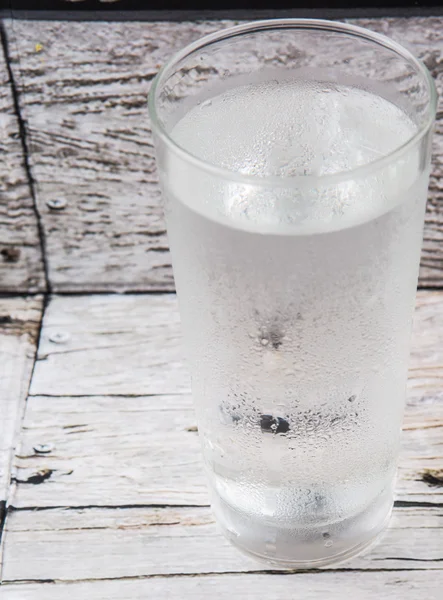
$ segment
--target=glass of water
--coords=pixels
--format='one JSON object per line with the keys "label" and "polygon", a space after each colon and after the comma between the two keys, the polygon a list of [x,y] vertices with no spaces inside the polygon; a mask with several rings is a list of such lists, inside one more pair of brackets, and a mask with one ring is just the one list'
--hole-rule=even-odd
{"label": "glass of water", "polygon": [[409,347],[430,164],[430,143],[437,102],[434,84],[424,65],[398,44],[378,34],[347,24],[310,20],[273,20],[237,26],[205,37],[179,52],[161,71],[152,86],[149,103],[181,315],[203,452],[216,519],[227,537],[242,551],[279,566],[311,568],[343,560],[369,546],[386,525],[391,511],[405,393]]}

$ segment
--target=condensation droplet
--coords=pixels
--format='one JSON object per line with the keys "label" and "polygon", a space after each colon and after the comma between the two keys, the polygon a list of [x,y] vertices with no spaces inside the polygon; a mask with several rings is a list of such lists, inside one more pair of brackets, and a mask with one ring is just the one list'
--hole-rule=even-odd
{"label": "condensation droplet", "polygon": [[266,541],[265,546],[267,553],[274,555],[276,552],[276,547],[275,543],[271,542],[267,542]]}

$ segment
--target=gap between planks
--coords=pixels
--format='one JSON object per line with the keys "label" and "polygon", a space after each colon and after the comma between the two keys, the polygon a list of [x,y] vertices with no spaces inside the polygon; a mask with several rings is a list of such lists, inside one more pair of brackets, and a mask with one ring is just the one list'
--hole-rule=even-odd
{"label": "gap between planks", "polygon": [[[46,312],[39,356],[44,359],[37,362],[22,433],[21,449],[15,460],[14,506],[74,506],[154,504],[192,504],[204,505],[208,503],[187,372],[181,360],[181,339],[176,299],[173,294],[158,296],[91,296],[80,298],[54,297]],[[439,375],[443,359],[440,341],[443,336],[443,292],[420,292],[418,296],[414,338],[411,355],[411,375],[402,460],[400,467],[400,501],[427,502],[437,503],[443,500],[443,488],[427,486],[424,475],[438,468],[442,460],[439,429],[443,422],[442,396]],[[35,456],[33,446],[47,442],[53,443],[57,449],[49,455]],[[50,342],[51,335],[60,331],[72,335],[61,347]],[[139,364],[134,364],[133,352],[127,350],[127,338],[135,337]],[[108,336],[123,343],[124,348],[109,348]],[[153,453],[164,465],[162,469],[150,457]],[[117,364],[119,372],[116,382],[108,380],[108,374],[114,378]],[[81,352],[66,354],[65,349],[76,350],[83,348]],[[177,454],[183,464],[177,465]]]}
{"label": "gap between planks", "polygon": [[[269,567],[239,553],[218,531],[209,508],[203,507],[174,509],[135,509],[128,511],[95,509],[70,511],[60,510],[36,512],[13,512],[8,519],[4,556],[4,570],[4,581],[39,580],[75,581],[160,575],[268,571]],[[409,569],[437,571],[443,569],[443,523],[440,509],[422,509],[395,508],[390,525],[379,542],[370,552],[352,559],[343,566],[347,569],[369,571]]]}
{"label": "gap between planks", "polygon": [[[16,507],[12,504],[7,508],[11,512],[30,511],[32,512],[57,510],[62,509],[68,511],[87,510],[92,509],[115,510],[150,509],[170,509],[193,508],[210,508],[210,504],[175,504],[153,503],[150,504],[137,503],[133,504],[122,504],[102,505],[98,504],[94,505],[64,505],[42,506],[22,506]],[[421,508],[438,509],[443,508],[443,502],[414,501],[410,500],[394,500],[394,508]]]}
{"label": "gap between planks", "polygon": [[343,570],[339,571],[320,571],[313,573],[308,572],[293,574],[287,573],[221,574],[193,576],[167,576],[113,580],[89,581],[74,583],[43,583],[5,584],[3,600],[57,600],[69,594],[77,600],[166,600],[205,600],[216,598],[220,600],[230,600],[234,597],[244,600],[317,600],[322,597],[331,600],[343,600],[344,590],[352,590],[353,597],[357,600],[373,600],[378,597],[387,600],[417,600],[418,594],[427,600],[441,600],[441,590],[443,586],[443,571],[433,571],[431,578],[428,572],[421,570],[412,572],[408,570],[360,572]]}
{"label": "gap between planks", "polygon": [[36,222],[38,236],[39,240],[44,279],[44,287],[43,292],[51,293],[51,285],[49,277],[48,264],[45,237],[45,232],[39,208],[37,204],[35,189],[35,184],[30,164],[29,156],[27,126],[22,114],[20,103],[20,93],[15,80],[14,71],[11,65],[11,59],[8,38],[3,22],[0,21],[0,38],[9,79],[10,86],[15,114],[17,121],[22,153],[23,165],[27,180],[32,203],[33,210]]}
{"label": "gap between planks", "polygon": [[20,431],[20,427],[24,412],[24,408],[36,356],[37,342],[42,320],[42,297],[16,297],[12,298],[2,297],[0,301],[0,419],[0,557],[7,512],[7,507],[11,492],[10,479],[11,466]]}
{"label": "gap between planks", "polygon": [[[108,353],[106,342],[100,335],[103,323],[107,332],[112,335],[121,330],[121,323],[126,322],[128,332],[132,330],[131,318],[136,323],[144,322],[145,328],[138,334],[149,338],[155,350],[157,344],[156,339],[163,340],[166,331],[169,342],[166,365],[167,373],[171,372],[169,360],[175,365],[173,369],[174,377],[169,377],[166,383],[172,393],[159,395],[153,392],[149,395],[150,402],[158,396],[161,400],[160,406],[167,404],[185,407],[190,417],[192,413],[192,405],[188,394],[183,392],[183,371],[177,369],[176,361],[178,356],[177,350],[180,343],[176,307],[176,301],[174,295],[146,297],[116,297],[111,295],[106,298],[99,298],[89,297],[82,300],[64,298],[54,298],[48,307],[45,317],[44,329],[49,326],[49,331],[45,331],[43,335],[42,346],[48,345],[49,338],[44,337],[51,332],[59,330],[60,326],[67,327],[70,332],[74,332],[78,338],[71,341],[77,348],[83,347],[86,338],[88,347],[97,351],[101,349]],[[418,298],[418,329],[412,355],[416,364],[423,366],[422,381],[414,375],[416,385],[412,391],[412,407],[420,410],[416,415],[422,414],[428,419],[427,415],[435,415],[439,402],[429,383],[433,381],[433,373],[441,362],[438,341],[441,337],[440,333],[442,325],[441,304],[443,300],[443,293],[419,293]],[[408,566],[412,560],[414,569],[421,570],[424,564],[436,570],[440,567],[443,550],[440,543],[441,537],[429,539],[429,532],[438,525],[424,528],[424,519],[431,519],[431,514],[440,509],[440,503],[425,502],[423,506],[417,506],[418,502],[412,500],[410,505],[405,505],[406,500],[401,500],[402,504],[397,504],[396,511],[411,508],[421,508],[426,510],[422,515],[419,511],[414,511],[410,518],[418,519],[421,524],[419,529],[407,527],[410,531],[402,534],[401,527],[396,529],[396,533],[390,532],[391,540],[378,559],[375,553],[374,560],[387,560],[390,567],[398,570],[400,563],[405,570],[410,570]],[[39,423],[42,417],[48,414],[48,409],[52,400],[57,404],[58,409],[53,416],[63,428],[64,420],[63,411],[58,410],[63,407],[69,408],[70,397],[64,396],[52,397],[50,395],[45,397],[31,396],[28,408],[28,419],[36,418],[35,423]],[[45,514],[50,515],[50,520],[57,516],[57,510],[49,511],[17,511],[11,510],[10,514],[8,534],[6,541],[12,535],[9,541],[14,547],[14,535],[17,543],[26,532],[14,531],[15,523],[22,522],[27,519],[27,515],[32,517],[33,527],[37,525],[41,515]],[[119,515],[119,508],[104,509],[100,508],[94,509],[91,504],[84,503],[85,509],[72,508],[68,511],[62,509],[58,510],[59,524],[58,531],[65,529],[67,535],[66,521],[69,515],[76,519],[79,511],[84,511],[84,517],[88,522],[90,514],[93,523],[91,527],[98,527],[97,520],[98,511],[102,514],[107,513]],[[210,563],[205,563],[205,556],[210,552],[209,547],[205,547],[204,539],[199,536],[195,537],[191,536],[186,540],[197,552],[195,558],[202,562],[208,572],[212,572]],[[218,538],[211,546],[211,550],[215,545],[222,544],[222,548],[217,550],[215,558],[221,572],[226,573],[222,566],[228,564],[232,570],[239,559],[232,559],[226,554],[223,546],[224,542]],[[47,536],[41,537],[37,530],[35,544],[31,544],[28,532],[21,543],[26,543],[31,552],[30,559],[39,561],[38,555],[41,551],[41,544],[45,542]],[[173,573],[180,574],[180,562],[186,554],[186,550],[180,546],[177,550],[174,560],[170,566]],[[142,550],[132,546],[133,540],[124,536],[120,541],[131,556],[138,555]],[[56,571],[65,568],[59,561],[55,553],[52,559],[55,571],[49,572],[47,579],[52,578],[57,581]],[[169,549],[169,542],[160,540],[156,553],[162,555],[173,551]],[[93,530],[85,522],[75,526],[69,530],[86,533]],[[88,403],[88,410],[100,410],[100,397],[94,399],[90,397],[92,404]],[[134,507],[135,512],[154,513],[160,509],[149,506],[149,508]],[[414,554],[405,557],[404,553],[412,551],[411,545],[406,542],[410,539],[414,539]],[[76,372],[78,365],[74,366],[73,383],[81,376],[82,370]],[[88,323],[82,323],[85,314],[92,318],[93,327],[88,327]],[[115,398],[115,408],[118,408],[118,401],[124,401],[126,396],[122,393]],[[69,540],[64,539],[62,534],[59,538],[54,531],[53,533],[66,549],[65,545]],[[19,577],[17,572],[16,580],[35,579],[30,573],[23,577]],[[102,309],[108,300],[112,309],[110,314]],[[111,398],[104,394],[100,394],[106,407]],[[83,542],[86,553],[91,546],[87,538]],[[409,436],[416,436],[415,428],[411,428],[407,431]],[[433,429],[425,429],[426,436],[434,436]],[[77,564],[80,558],[76,556],[72,556],[71,564]],[[46,488],[47,484],[37,486],[36,491],[42,491]],[[165,509],[174,512],[182,510],[175,507],[168,509],[165,502]],[[131,364],[132,356],[125,355],[129,368]],[[379,568],[375,561],[370,568],[378,572]],[[412,424],[421,422],[417,415],[413,417]],[[171,543],[176,544],[180,536],[174,535]],[[78,408],[85,404],[82,398],[78,398]],[[55,351],[62,360],[66,353]],[[196,478],[189,490],[196,484],[202,488]],[[106,574],[100,566],[100,573],[106,580]],[[112,548],[114,543],[112,534],[109,543]],[[40,569],[41,564],[34,564],[33,569]],[[60,369],[54,369],[54,373],[59,376]],[[198,506],[194,510],[199,511],[206,508]],[[50,546],[44,554],[49,557]],[[22,491],[26,489],[26,485],[20,484]],[[403,554],[398,554],[398,548],[402,548]],[[39,576],[43,577],[44,573],[37,570]],[[81,540],[76,539],[72,541],[74,545]],[[136,394],[134,401],[141,402]],[[28,430],[24,428],[23,435],[27,435]],[[45,355],[46,351],[43,347],[40,351]],[[432,498],[431,493],[423,497]],[[128,508],[125,514],[133,512]],[[188,505],[184,510],[193,509]],[[57,546],[57,541],[53,539],[54,545]],[[411,452],[414,452],[414,446],[411,446]],[[149,535],[147,539],[151,540],[153,536]],[[126,321],[121,321],[121,314]],[[155,387],[159,385],[154,379]],[[194,453],[199,452],[195,446]],[[105,542],[104,549],[109,546]],[[161,389],[164,390],[165,380]],[[99,557],[104,553],[100,550]],[[45,400],[48,404],[45,410]],[[30,438],[29,443],[35,443]],[[114,315],[111,320],[109,314]],[[143,358],[145,360],[151,352]],[[132,404],[128,398],[128,405]],[[420,460],[420,467],[424,466]],[[101,536],[105,533],[101,529]],[[37,409],[40,401],[40,410]],[[419,443],[423,444],[421,437]],[[122,572],[123,578],[127,576]],[[203,522],[202,527],[207,527]],[[196,467],[192,467],[194,473]],[[94,403],[98,404],[95,409]],[[164,530],[164,526],[159,529]]]}

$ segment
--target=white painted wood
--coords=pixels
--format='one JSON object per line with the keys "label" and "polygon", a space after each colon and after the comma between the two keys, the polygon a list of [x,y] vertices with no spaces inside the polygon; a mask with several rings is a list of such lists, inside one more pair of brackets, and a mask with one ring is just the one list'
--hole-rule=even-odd
{"label": "white painted wood", "polygon": [[[6,21],[7,30],[16,50],[13,68],[23,88],[22,108],[30,133],[31,163],[37,186],[37,198],[46,234],[50,279],[55,291],[80,290],[173,290],[173,279],[160,202],[146,102],[150,82],[160,66],[173,52],[202,35],[233,24],[229,22],[172,23],[19,21]],[[427,63],[436,78],[439,91],[443,91],[443,17],[362,20],[353,22],[381,31],[407,45]],[[435,142],[435,154],[426,221],[420,283],[438,286],[442,284],[443,250],[443,213],[441,196],[443,168],[443,123],[440,109]],[[59,199],[67,202],[63,210],[51,210],[46,203]]]}
{"label": "white painted wood", "polygon": [[24,160],[17,118],[15,113],[12,92],[3,50],[0,50],[0,292],[32,292],[41,291],[45,288],[39,239],[37,228],[37,222],[29,185],[24,167]]}
{"label": "white painted wood", "polygon": [[[39,485],[18,483],[13,502],[14,506],[79,506],[90,505],[109,506],[137,504],[193,504],[208,505],[208,499],[198,437],[194,429],[196,423],[190,395],[161,396],[132,398],[126,397],[33,397],[29,398],[19,454],[16,460],[15,477],[23,483],[43,472],[51,472],[50,477]],[[54,449],[50,454],[37,456],[33,449],[38,444],[52,444]]]}
{"label": "white painted wood", "polygon": [[435,399],[443,400],[443,394],[442,380],[443,376],[443,297],[441,293],[424,292],[417,292],[416,306],[412,339],[408,386],[408,395],[410,399],[416,401],[420,400],[421,404],[431,404]]}
{"label": "white painted wood", "polygon": [[114,394],[159,394],[189,391],[189,377],[182,360],[180,324],[175,295],[97,295],[76,297],[56,297],[51,300],[45,315],[43,332],[38,354],[38,359],[31,388],[31,394],[69,395]]}
{"label": "white painted wood", "polygon": [[27,392],[33,364],[37,337],[41,315],[42,301],[40,297],[18,298],[8,298],[2,297],[0,301],[0,502],[6,500],[9,486],[11,455],[15,448],[17,429],[23,410],[23,406]]}
{"label": "white painted wood", "polygon": [[[187,369],[182,360],[181,336],[177,303],[175,295],[125,295],[70,296],[53,297],[45,314],[43,332],[31,391],[33,395],[101,395],[114,394],[137,395],[189,392],[190,387]],[[440,385],[443,362],[443,297],[441,293],[418,292],[412,347],[409,392],[411,399],[429,401],[436,397],[443,397]],[[61,334],[63,343],[54,343],[58,334]]]}
{"label": "white painted wood", "polygon": [[[12,502],[15,507],[81,506],[93,505],[104,506],[160,504],[182,505],[191,504],[206,505],[209,501],[206,489],[195,418],[190,395],[165,396],[131,398],[125,397],[30,397],[23,426],[21,447],[15,462],[15,476],[18,482]],[[428,484],[426,476],[443,467],[443,402],[430,405],[409,406],[406,413],[397,487],[397,499],[404,501],[443,503],[443,470],[441,486]],[[38,455],[33,449],[37,444],[49,444],[55,448],[50,454]],[[37,485],[25,482],[34,480],[40,473],[49,473],[49,477]]]}
{"label": "white painted wood", "polygon": [[[181,503],[198,504],[206,502],[193,414],[179,354],[180,340],[175,296],[112,295],[95,297],[54,297],[47,310],[33,386],[41,394],[72,390],[78,397],[30,396],[15,475],[18,481],[13,506],[39,506],[44,509],[11,511],[6,524],[3,576],[6,581],[29,580],[74,580],[128,577],[182,573],[220,573],[260,570],[260,565],[239,556],[216,531],[207,507],[126,508],[86,508],[90,504],[179,504],[180,490],[184,495]],[[367,557],[353,560],[349,569],[441,569],[443,554],[441,487],[422,481],[424,468],[434,469],[437,477],[441,463],[442,396],[435,384],[441,375],[441,332],[443,324],[443,292],[419,292],[411,366],[412,375],[398,490],[402,503],[396,509],[391,528],[380,545]],[[143,389],[154,397],[94,396],[94,392],[138,393]],[[143,388],[132,370],[135,352],[142,356],[134,373],[143,373],[143,359],[147,367]],[[33,450],[35,444],[54,444],[52,452],[41,456]],[[51,509],[47,506],[85,505],[84,509]],[[109,385],[105,379],[118,368],[121,375]],[[92,397],[79,397],[79,390],[93,392]]]}
{"label": "white painted wood", "polygon": [[[49,304],[14,469],[15,485],[8,491],[11,505],[3,538],[2,600],[56,600],[70,595],[77,600],[224,599],[230,597],[273,600],[341,600],[348,589],[358,600],[441,599],[443,583],[443,390],[443,292],[418,294],[404,432],[397,490],[399,500],[388,533],[370,553],[329,572],[272,575],[264,573],[265,566],[243,557],[218,534],[209,510],[186,368],[183,363],[175,296],[138,296],[54,297]],[[173,283],[157,188],[145,99],[151,78],[169,53],[200,35],[229,23],[75,23],[14,21],[6,24],[18,50],[14,70],[23,90],[22,105],[30,129],[32,166],[47,240],[51,282],[57,290],[173,289]],[[6,84],[0,90],[1,125],[7,133],[0,142],[0,153],[8,158],[0,164],[0,250],[8,245],[18,262],[0,262],[0,277],[6,289],[44,289],[35,218],[23,169],[10,96]],[[6,497],[10,454],[28,385],[41,310],[41,299],[0,299],[0,316],[12,317],[0,324],[0,501]],[[405,43],[426,60],[443,92],[443,18],[359,21]],[[442,284],[443,213],[441,203],[443,164],[443,122],[438,123],[420,282],[437,286]],[[60,198],[67,204],[57,212],[46,203]],[[45,455],[34,450],[40,443],[52,449]]]}
{"label": "white painted wood", "polygon": [[[101,295],[95,296],[53,298],[46,311],[39,352],[31,388],[32,394],[46,394],[29,398],[22,436],[22,446],[16,460],[16,477],[20,483],[32,480],[42,472],[51,474],[38,485],[18,483],[13,502],[16,507],[26,507],[140,504],[208,504],[202,469],[196,424],[189,392],[186,370],[181,361],[179,322],[176,301],[174,295]],[[443,467],[443,396],[440,386],[443,369],[443,292],[419,292],[413,338],[408,399],[397,489],[398,499],[419,502],[443,502],[443,486],[431,485],[430,475]],[[38,455],[33,450],[35,444],[54,444],[54,450],[48,455]],[[146,394],[142,397],[119,397],[114,394]],[[54,343],[58,336],[65,343]]]}
{"label": "white painted wood", "polygon": [[[168,574],[237,573],[266,570],[266,566],[240,554],[217,530],[209,508],[183,508],[143,509],[114,509],[15,511],[7,519],[3,566],[3,581],[40,580],[74,581],[89,579],[139,577]],[[442,569],[443,549],[443,523],[440,509],[426,509],[422,525],[417,523],[416,515],[409,521],[410,511],[398,508],[389,528],[380,542],[369,553],[346,562],[346,568],[368,570],[428,569],[429,571]]]}
{"label": "white painted wood", "polygon": [[90,581],[77,583],[6,585],[2,588],[2,600],[59,600],[66,597],[71,597],[80,600],[229,600],[236,598],[243,600],[342,600],[348,594],[356,600],[417,600],[421,598],[428,600],[441,600],[441,591],[443,584],[443,571],[435,571],[431,573],[423,571],[353,572],[336,572],[326,571],[319,573],[276,574],[232,574],[185,577],[162,577],[107,581]]}

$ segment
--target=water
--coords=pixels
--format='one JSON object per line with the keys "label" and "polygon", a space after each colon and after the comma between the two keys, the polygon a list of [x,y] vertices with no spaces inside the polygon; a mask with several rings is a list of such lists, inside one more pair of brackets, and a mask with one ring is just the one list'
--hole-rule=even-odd
{"label": "water", "polygon": [[393,150],[413,136],[416,127],[406,114],[389,101],[358,89],[316,83],[275,81],[243,85],[195,106],[174,127],[172,135],[178,144],[207,162],[251,176],[299,176],[299,187],[263,186],[227,180],[195,170],[171,156],[163,177],[169,235],[204,456],[213,495],[213,509],[224,531],[240,549],[280,565],[319,565],[351,555],[370,542],[383,527],[390,512],[404,399],[410,329],[416,284],[428,174],[420,174],[418,156],[411,152],[393,166],[364,176],[319,183],[308,176],[338,173],[363,166]]}

